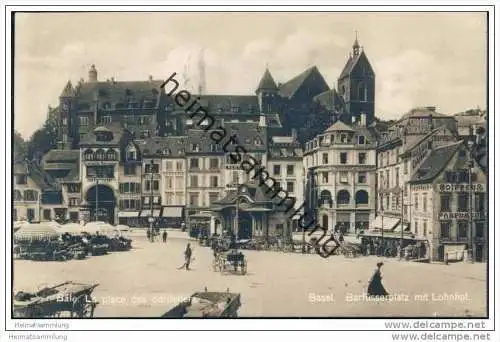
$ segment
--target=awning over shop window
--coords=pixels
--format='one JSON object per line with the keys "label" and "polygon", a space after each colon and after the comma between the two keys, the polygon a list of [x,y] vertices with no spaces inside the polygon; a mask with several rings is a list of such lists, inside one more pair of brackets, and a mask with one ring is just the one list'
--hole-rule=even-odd
{"label": "awning over shop window", "polygon": [[392,231],[399,222],[401,220],[398,218],[390,217],[379,215],[374,220],[370,225],[370,229],[378,229],[378,230],[382,229],[382,222],[383,224],[383,230],[386,231]]}
{"label": "awning over shop window", "polygon": [[[140,217],[150,217],[151,215],[151,210],[142,210],[140,214]],[[153,209],[153,217],[159,217],[160,213],[160,210],[155,209],[154,211]]]}
{"label": "awning over shop window", "polygon": [[355,216],[355,222],[368,222],[369,220],[369,213],[356,213]]}
{"label": "awning over shop window", "polygon": [[336,217],[336,221],[339,222],[350,222],[350,213],[337,213]]}
{"label": "awning over shop window", "polygon": [[162,216],[163,217],[182,217],[183,209],[183,207],[163,207]]}
{"label": "awning over shop window", "polygon": [[137,211],[122,211],[118,212],[118,217],[139,217],[139,212]]}
{"label": "awning over shop window", "polygon": [[[401,232],[401,226],[402,226],[401,222],[398,222],[398,223],[394,229],[393,231],[396,232]],[[403,222],[404,230],[405,232],[410,230],[409,224],[406,221],[404,224]]]}
{"label": "awning over shop window", "polygon": [[464,251],[467,245],[463,244],[459,244],[457,245],[448,244],[444,245],[444,252],[447,257],[452,260],[455,259],[460,260],[463,256]]}

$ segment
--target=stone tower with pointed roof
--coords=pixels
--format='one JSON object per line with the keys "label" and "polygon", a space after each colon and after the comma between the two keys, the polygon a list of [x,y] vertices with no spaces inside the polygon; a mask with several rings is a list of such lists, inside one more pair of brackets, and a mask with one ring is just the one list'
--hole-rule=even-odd
{"label": "stone tower with pointed roof", "polygon": [[75,89],[69,80],[63,89],[59,99],[60,103],[59,107],[58,126],[58,148],[65,149],[70,149],[72,146],[71,134],[70,135],[72,124],[72,118],[71,111],[73,99],[75,93]]}
{"label": "stone tower with pointed roof", "polygon": [[338,79],[338,91],[343,98],[346,106],[346,109],[352,117],[359,119],[362,113],[366,114],[366,119],[368,124],[373,123],[375,112],[375,73],[365,53],[361,47],[357,37],[357,35],[352,47],[352,52],[347,62]]}
{"label": "stone tower with pointed roof", "polygon": [[278,88],[268,68],[267,67],[257,87],[256,92],[258,99],[260,110],[260,112],[266,114],[272,114],[275,110],[275,99],[278,92]]}

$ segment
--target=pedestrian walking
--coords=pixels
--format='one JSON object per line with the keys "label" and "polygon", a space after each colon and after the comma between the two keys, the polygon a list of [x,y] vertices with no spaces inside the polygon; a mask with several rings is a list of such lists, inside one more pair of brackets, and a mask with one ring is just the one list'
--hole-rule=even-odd
{"label": "pedestrian walking", "polygon": [[165,230],[162,235],[163,244],[164,243],[166,243],[167,238],[167,234],[166,230]]}
{"label": "pedestrian walking", "polygon": [[189,270],[189,266],[191,262],[192,251],[190,245],[190,243],[188,243],[184,252],[184,256],[185,260],[184,264],[180,267],[178,268],[179,270],[184,268],[187,270]]}
{"label": "pedestrian walking", "polygon": [[383,265],[384,265],[383,262],[379,262],[378,264],[377,262],[377,268],[374,273],[371,279],[370,280],[367,291],[368,296],[387,296],[388,294],[383,285],[381,281],[381,279],[382,279],[380,270]]}

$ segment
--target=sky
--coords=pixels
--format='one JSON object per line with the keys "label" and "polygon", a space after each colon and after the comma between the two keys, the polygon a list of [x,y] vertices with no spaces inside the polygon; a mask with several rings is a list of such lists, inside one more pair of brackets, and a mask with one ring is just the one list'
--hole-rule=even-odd
{"label": "sky", "polygon": [[113,77],[118,81],[147,80],[150,75],[155,79],[164,80],[175,71],[180,79],[187,75],[187,88],[192,91],[198,87],[200,51],[204,48],[206,94],[253,94],[267,65],[276,82],[283,83],[315,64],[331,88],[335,86],[337,78],[346,62],[357,31],[360,43],[368,57],[376,74],[376,115],[383,119],[396,119],[415,106],[436,106],[439,113],[452,114],[479,106],[485,109],[487,92],[486,79],[487,74],[486,13],[311,13],[237,13],[17,13],[15,17],[14,104],[15,129],[26,138],[43,125],[47,115],[48,106],[56,106],[64,86],[70,79],[74,85],[83,77],[87,81],[89,65],[95,64],[101,82]]}

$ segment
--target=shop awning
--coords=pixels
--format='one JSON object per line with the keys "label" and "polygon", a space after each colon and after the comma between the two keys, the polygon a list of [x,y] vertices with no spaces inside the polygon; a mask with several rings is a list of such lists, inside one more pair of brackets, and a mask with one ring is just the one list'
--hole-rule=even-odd
{"label": "shop awning", "polygon": [[[395,227],[393,231],[396,232],[401,232],[401,222],[398,222],[397,226]],[[404,231],[409,231],[410,229],[409,225],[406,221],[404,224],[403,222],[404,227]]]}
{"label": "shop awning", "polygon": [[463,256],[465,248],[466,250],[466,245],[464,244],[445,244],[444,247],[444,252],[448,259],[455,259],[460,260]]}
{"label": "shop awning", "polygon": [[139,217],[139,212],[137,211],[122,211],[118,212],[118,217],[124,218],[125,217]]}
{"label": "shop awning", "polygon": [[251,212],[265,212],[272,211],[271,209],[262,207],[250,207],[246,208],[241,208],[242,211]]}
{"label": "shop awning", "polygon": [[160,216],[165,217],[182,217],[183,209],[183,207],[163,207],[162,215]]}
{"label": "shop awning", "polygon": [[[151,210],[142,210],[140,214],[140,217],[150,217],[151,215]],[[159,217],[160,213],[160,210],[155,209],[154,211],[153,209],[153,217]]]}
{"label": "shop awning", "polygon": [[382,223],[383,225],[383,230],[386,231],[392,231],[399,222],[401,220],[398,218],[390,217],[379,215],[371,223],[369,228],[372,230],[378,230],[382,229]]}

